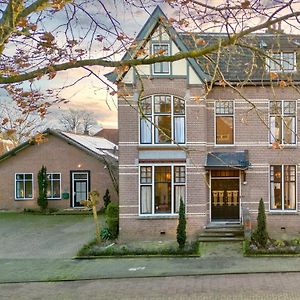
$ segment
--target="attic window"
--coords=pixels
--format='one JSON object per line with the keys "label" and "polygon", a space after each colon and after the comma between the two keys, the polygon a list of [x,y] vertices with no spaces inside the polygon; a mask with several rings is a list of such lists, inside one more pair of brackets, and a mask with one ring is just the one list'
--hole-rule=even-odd
{"label": "attic window", "polygon": [[[169,75],[170,73],[170,62],[157,62],[159,63],[155,63],[152,67],[152,71],[153,75]],[[152,47],[152,55],[157,56],[166,56],[170,55],[170,45],[166,43],[159,43],[157,44],[153,44]]]}
{"label": "attic window", "polygon": [[269,62],[269,70],[272,72],[292,72],[296,71],[296,53],[294,52],[279,52],[275,53],[271,53],[270,55]]}

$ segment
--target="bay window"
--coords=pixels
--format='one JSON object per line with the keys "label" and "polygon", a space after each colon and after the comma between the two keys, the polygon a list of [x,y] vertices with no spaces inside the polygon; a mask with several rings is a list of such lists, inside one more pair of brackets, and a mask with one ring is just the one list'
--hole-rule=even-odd
{"label": "bay window", "polygon": [[275,142],[282,144],[296,144],[296,101],[271,101],[270,104],[270,140],[269,138],[271,144]]}
{"label": "bay window", "polygon": [[270,210],[283,211],[296,210],[296,165],[271,165],[270,168]]}
{"label": "bay window", "polygon": [[154,96],[147,97],[141,100],[140,132],[140,144],[185,144],[185,103],[183,99],[170,95],[152,95]]}
{"label": "bay window", "polygon": [[179,212],[180,199],[185,200],[185,182],[186,184],[185,166],[164,165],[140,166],[140,214],[146,214],[150,215],[159,214],[175,214]]}

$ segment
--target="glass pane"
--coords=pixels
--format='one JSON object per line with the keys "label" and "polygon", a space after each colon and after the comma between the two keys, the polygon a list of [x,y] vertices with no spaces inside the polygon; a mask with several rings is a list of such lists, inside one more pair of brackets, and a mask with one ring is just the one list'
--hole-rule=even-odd
{"label": "glass pane", "polygon": [[295,129],[296,131],[295,121],[296,121],[295,117],[284,117],[283,122],[284,120],[284,127],[283,125],[284,133],[284,143],[289,144],[295,144],[296,140],[296,134]]}
{"label": "glass pane", "polygon": [[279,53],[274,53],[269,56],[271,56],[269,64],[270,66],[270,70],[275,71],[281,71],[281,54]]}
{"label": "glass pane", "polygon": [[155,116],[155,126],[156,124],[155,131],[155,143],[163,144],[165,143],[166,144],[171,143],[171,117],[169,116]]}
{"label": "glass pane", "polygon": [[22,182],[17,181],[16,184],[16,198],[24,198],[25,194],[24,188],[24,184],[23,180]]}
{"label": "glass pane", "polygon": [[171,167],[169,166],[164,166],[160,167],[155,167],[155,213],[171,213]]}
{"label": "glass pane", "polygon": [[152,121],[151,117],[141,119],[140,122],[140,137],[141,141],[139,141],[143,144],[151,144],[152,142],[152,125],[151,121]]}
{"label": "glass pane", "polygon": [[52,197],[55,198],[60,198],[60,181],[54,181],[53,184],[53,193]]}
{"label": "glass pane", "polygon": [[216,104],[216,114],[220,114],[224,115],[233,114],[233,101],[217,101]]}
{"label": "glass pane", "polygon": [[32,198],[33,194],[32,196],[32,181],[25,181],[25,198]]}
{"label": "glass pane", "polygon": [[[163,45],[159,44],[157,45],[153,45],[153,54],[157,56],[168,56],[169,54],[169,45],[165,44]],[[167,74],[169,73],[170,63],[168,62],[158,62],[160,63],[155,63],[153,67],[154,67],[154,73],[158,73]]]}
{"label": "glass pane", "polygon": [[281,116],[278,116],[274,117],[270,117],[270,139],[271,143],[275,141],[279,141],[280,143],[282,142],[281,121]]}
{"label": "glass pane", "polygon": [[173,103],[174,107],[174,114],[185,114],[185,104],[184,100],[176,97],[174,97],[174,105]]}
{"label": "glass pane", "polygon": [[183,166],[177,166],[175,167],[174,168],[174,182],[177,183],[185,183],[185,167]]}
{"label": "glass pane", "polygon": [[89,176],[85,173],[81,173],[83,174],[73,174],[75,180],[76,179],[87,179],[88,177]]}
{"label": "glass pane", "polygon": [[271,174],[273,174],[271,177],[271,204],[270,202],[271,209],[282,209],[282,189],[281,185],[282,179],[282,175],[281,166],[279,165],[277,166],[271,166]]}
{"label": "glass pane", "polygon": [[175,199],[174,207],[175,213],[178,213],[179,211],[180,202],[181,198],[182,200],[185,204],[185,186],[175,186],[174,189],[174,194],[175,198],[174,201]]}
{"label": "glass pane", "polygon": [[284,115],[295,115],[296,113],[296,101],[284,101]]}
{"label": "glass pane", "polygon": [[25,180],[32,180],[32,174],[25,174]]}
{"label": "glass pane", "polygon": [[141,108],[143,113],[146,114],[151,114],[152,112],[152,97],[148,97],[143,99],[142,98],[141,104]]}
{"label": "glass pane", "polygon": [[171,113],[171,97],[169,96],[154,96],[154,101],[155,113]]}
{"label": "glass pane", "polygon": [[144,183],[151,184],[152,182],[152,167],[141,167],[140,170],[140,182],[146,184]]}
{"label": "glass pane", "polygon": [[56,174],[58,173],[54,174],[56,173],[52,174],[52,178],[55,179],[60,180],[60,174]]}
{"label": "glass pane", "polygon": [[174,117],[174,139],[175,143],[181,144],[185,142],[185,118],[183,117]]}
{"label": "glass pane", "polygon": [[270,113],[274,115],[281,115],[282,111],[282,102],[280,101],[271,101],[270,104]]}
{"label": "glass pane", "polygon": [[293,71],[294,69],[294,53],[290,52],[286,52],[288,53],[283,53],[282,56],[282,60],[283,70],[286,71]]}
{"label": "glass pane", "polygon": [[151,214],[152,212],[152,204],[151,206],[152,200],[152,186],[141,186],[141,213],[144,214]]}
{"label": "glass pane", "polygon": [[289,209],[293,210],[296,209],[296,181],[295,183],[296,177],[296,167],[292,165],[287,165],[285,166],[284,167],[284,209]]}
{"label": "glass pane", "polygon": [[225,117],[217,116],[216,119],[216,143],[219,144],[233,144],[233,117]]}
{"label": "glass pane", "polygon": [[23,180],[24,178],[24,174],[16,174],[16,179],[19,180]]}

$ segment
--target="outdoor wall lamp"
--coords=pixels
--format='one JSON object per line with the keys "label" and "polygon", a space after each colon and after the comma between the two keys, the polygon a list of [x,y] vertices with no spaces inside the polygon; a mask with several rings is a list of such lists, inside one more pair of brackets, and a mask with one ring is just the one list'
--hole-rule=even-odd
{"label": "outdoor wall lamp", "polygon": [[242,180],[244,185],[248,184],[247,183],[246,176],[246,171],[244,170],[242,170]]}

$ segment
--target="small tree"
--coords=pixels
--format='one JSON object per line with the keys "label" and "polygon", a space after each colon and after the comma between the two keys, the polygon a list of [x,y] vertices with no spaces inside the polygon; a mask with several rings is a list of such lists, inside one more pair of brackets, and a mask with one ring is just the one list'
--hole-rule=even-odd
{"label": "small tree", "polygon": [[81,204],[89,208],[92,208],[93,213],[93,217],[95,225],[96,230],[95,234],[97,243],[100,243],[101,241],[100,233],[100,229],[97,212],[97,208],[96,207],[98,203],[99,193],[98,191],[91,191],[89,194],[89,199],[80,201]]}
{"label": "small tree", "polygon": [[48,185],[47,178],[47,170],[44,164],[38,173],[38,183],[39,195],[37,200],[38,204],[42,211],[46,209],[48,205],[47,192],[47,183]]}
{"label": "small tree", "polygon": [[185,205],[181,197],[180,199],[179,216],[179,220],[177,228],[177,240],[179,247],[179,249],[183,249],[185,245],[186,241],[186,224],[185,209]]}
{"label": "small tree", "polygon": [[106,191],[103,197],[103,200],[105,211],[107,207],[111,202],[111,197],[108,189],[106,189]]}
{"label": "small tree", "polygon": [[257,228],[253,235],[253,238],[260,246],[265,247],[267,243],[268,239],[268,235],[266,227],[266,217],[264,203],[262,198],[261,198],[259,203],[257,221]]}

